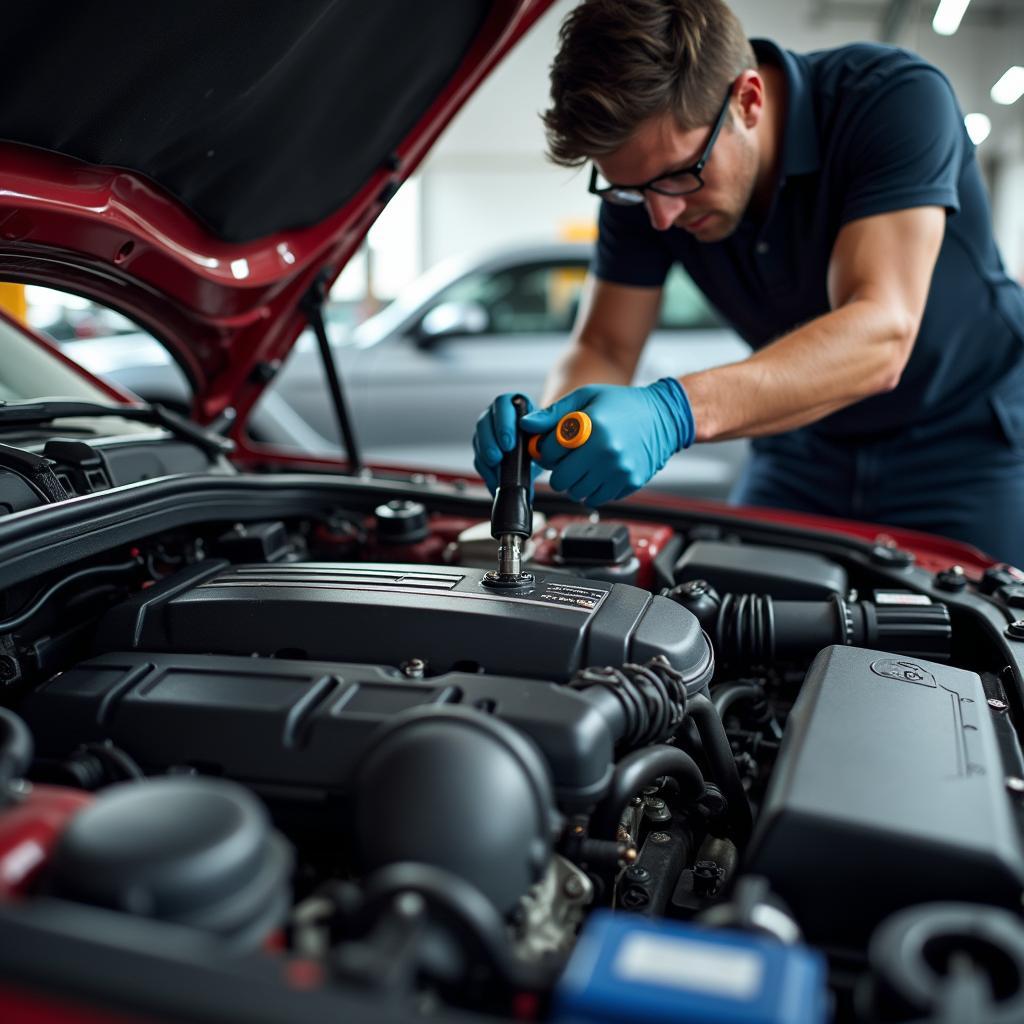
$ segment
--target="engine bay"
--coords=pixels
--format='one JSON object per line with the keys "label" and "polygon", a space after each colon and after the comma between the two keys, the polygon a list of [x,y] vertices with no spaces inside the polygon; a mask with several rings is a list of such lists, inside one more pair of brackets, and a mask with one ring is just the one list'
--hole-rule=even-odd
{"label": "engine bay", "polygon": [[[595,517],[551,507],[522,550],[531,586],[503,593],[485,585],[495,555],[484,506],[395,495],[380,481],[345,500],[338,483],[306,513],[268,500],[249,517],[196,515],[9,586],[0,623],[0,784],[0,928],[16,961],[42,944],[88,964],[98,987],[108,961],[143,957],[150,991],[166,989],[184,1019],[221,1019],[203,1000],[222,979],[252,976],[251,1000],[222,1019],[322,1019],[345,1004],[354,1019],[373,1019],[386,993],[387,1019],[530,1019],[560,1021],[941,1021],[961,1005],[989,1006],[991,1021],[1024,1019],[1024,765],[1015,597],[1024,580],[1016,569],[923,568],[902,548],[690,515]],[[183,984],[196,969],[200,947],[204,984]]]}

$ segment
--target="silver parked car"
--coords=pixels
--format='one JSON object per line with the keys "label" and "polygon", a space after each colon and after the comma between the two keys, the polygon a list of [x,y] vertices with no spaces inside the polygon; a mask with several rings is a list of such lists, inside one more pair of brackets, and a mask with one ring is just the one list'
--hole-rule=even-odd
{"label": "silver parked car", "polygon": [[[363,456],[368,460],[473,473],[471,438],[477,416],[499,392],[520,391],[538,401],[548,372],[566,343],[592,253],[588,243],[565,243],[501,249],[486,255],[451,259],[428,271],[387,307],[352,330],[341,323],[329,324],[329,332]],[[249,429],[261,441],[323,453],[338,452],[338,430],[315,340],[309,331],[298,342],[281,372],[253,410]],[[637,374],[638,384],[743,358],[750,350],[731,330],[723,326],[685,274],[677,267],[667,281],[659,326],[646,347]],[[63,350],[90,370],[110,378],[150,400],[186,405],[189,393],[184,376],[156,344],[137,334],[66,342]],[[672,459],[651,486],[691,497],[725,498],[746,455],[745,441],[701,445]]]}

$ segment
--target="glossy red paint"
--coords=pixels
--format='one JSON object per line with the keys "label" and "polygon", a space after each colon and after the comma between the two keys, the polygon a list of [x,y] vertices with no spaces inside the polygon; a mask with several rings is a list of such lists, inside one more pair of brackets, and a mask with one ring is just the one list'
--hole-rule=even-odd
{"label": "glossy red paint", "polygon": [[108,1010],[98,1011],[89,1010],[79,1005],[70,1005],[51,996],[12,987],[0,986],[0,1010],[4,1024],[157,1024],[152,1018],[144,1018],[134,1015],[130,1016]]}
{"label": "glossy red paint", "polygon": [[502,56],[553,2],[549,0],[496,0],[482,30],[458,70],[397,151],[397,167],[381,166],[354,198],[319,224],[242,244],[227,244],[215,237],[173,198],[145,178],[118,168],[94,166],[23,146],[0,145],[0,165],[5,169],[0,198],[0,280],[32,282],[76,291],[119,309],[162,339],[172,350],[195,386],[197,419],[205,424],[233,406],[241,422],[265,385],[252,368],[283,359],[305,324],[298,304],[321,272],[334,280],[384,206],[380,196],[405,180],[458,109]]}
{"label": "glossy red paint", "polygon": [[877,524],[814,515],[758,506],[730,506],[716,502],[693,499],[682,500],[651,492],[630,499],[645,507],[698,513],[703,512],[752,524],[775,523],[818,534],[835,534],[859,539],[870,543],[901,548],[913,553],[920,567],[933,572],[959,564],[970,579],[978,579],[987,567],[997,564],[990,557],[971,545],[929,533]]}
{"label": "glossy red paint", "polygon": [[[971,545],[928,533],[876,524],[818,516],[764,507],[726,505],[720,502],[676,497],[652,491],[637,494],[626,500],[631,505],[672,514],[706,515],[731,519],[749,524],[774,523],[805,531],[851,537],[868,542],[897,546],[913,553],[919,565],[929,571],[938,571],[959,564],[970,579],[978,579],[987,567],[997,564],[990,557]],[[275,469],[297,472],[305,470],[315,472],[338,471],[348,466],[343,460],[293,454],[255,445],[243,437],[234,460],[242,469]],[[477,477],[467,474],[436,472],[429,475],[437,480],[482,485]],[[403,475],[425,474],[423,468],[377,465],[372,469]]]}
{"label": "glossy red paint", "polygon": [[80,811],[93,802],[92,794],[61,787],[35,785],[21,803],[3,808],[0,814],[0,899],[5,901],[24,894],[48,859],[55,845],[71,819]]}

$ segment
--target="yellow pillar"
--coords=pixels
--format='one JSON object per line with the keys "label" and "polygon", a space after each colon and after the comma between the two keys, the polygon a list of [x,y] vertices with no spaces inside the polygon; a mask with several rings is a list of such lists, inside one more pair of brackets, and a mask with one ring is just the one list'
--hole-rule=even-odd
{"label": "yellow pillar", "polygon": [[27,305],[24,285],[4,282],[0,282],[0,308],[24,323],[27,318]]}
{"label": "yellow pillar", "polygon": [[567,218],[558,222],[557,233],[560,241],[569,242],[583,242],[596,241],[597,235],[597,222],[592,219]]}

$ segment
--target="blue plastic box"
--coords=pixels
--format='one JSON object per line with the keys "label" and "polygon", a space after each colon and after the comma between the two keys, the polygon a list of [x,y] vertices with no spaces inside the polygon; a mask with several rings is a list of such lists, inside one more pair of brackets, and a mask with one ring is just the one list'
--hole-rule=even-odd
{"label": "blue plastic box", "polygon": [[738,931],[710,929],[679,922],[651,922],[632,914],[597,911],[589,918],[555,992],[553,1020],[561,1024],[627,1024],[670,1022],[677,1024],[825,1024],[828,997],[825,958],[806,947],[787,946]]}

